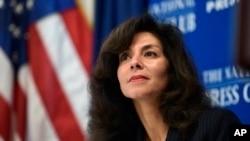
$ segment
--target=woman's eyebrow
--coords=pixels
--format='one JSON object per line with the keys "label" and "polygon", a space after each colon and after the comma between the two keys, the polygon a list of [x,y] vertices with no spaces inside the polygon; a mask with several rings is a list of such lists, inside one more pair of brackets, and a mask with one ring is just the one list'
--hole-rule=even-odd
{"label": "woman's eyebrow", "polygon": [[152,44],[146,44],[148,45],[144,45],[142,48],[143,51],[148,49],[156,47],[157,48],[161,49],[162,48],[158,45]]}
{"label": "woman's eyebrow", "polygon": [[[161,49],[162,48],[158,45],[154,44],[147,44],[143,46],[141,50],[144,51],[148,49],[156,47],[157,48]],[[129,48],[125,50],[118,54],[123,54],[124,53],[132,51],[131,50],[131,48]]]}

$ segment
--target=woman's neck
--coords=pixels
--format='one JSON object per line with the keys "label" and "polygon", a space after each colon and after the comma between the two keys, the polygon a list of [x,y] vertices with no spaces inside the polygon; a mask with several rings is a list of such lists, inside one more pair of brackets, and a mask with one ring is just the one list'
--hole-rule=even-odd
{"label": "woman's neck", "polygon": [[164,141],[166,140],[166,136],[169,128],[167,124],[164,121],[162,115],[159,110],[159,102],[149,101],[145,101],[145,100],[143,101],[134,101],[135,108],[140,119],[145,129],[147,134],[147,138],[151,141]]}

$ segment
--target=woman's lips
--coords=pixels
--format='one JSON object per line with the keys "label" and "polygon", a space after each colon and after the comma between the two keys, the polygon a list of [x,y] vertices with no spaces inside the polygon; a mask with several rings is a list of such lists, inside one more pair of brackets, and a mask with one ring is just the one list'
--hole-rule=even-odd
{"label": "woman's lips", "polygon": [[132,76],[129,80],[129,82],[134,82],[147,80],[148,78],[146,76],[140,75],[134,75],[136,76]]}

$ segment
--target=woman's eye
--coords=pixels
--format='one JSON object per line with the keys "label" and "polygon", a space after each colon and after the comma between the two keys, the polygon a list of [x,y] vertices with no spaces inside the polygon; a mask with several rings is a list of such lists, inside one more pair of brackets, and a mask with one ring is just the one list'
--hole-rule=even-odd
{"label": "woman's eye", "polygon": [[149,51],[151,52],[146,52],[145,55],[146,56],[152,57],[156,57],[158,55],[154,52]]}
{"label": "woman's eye", "polygon": [[129,60],[129,55],[127,53],[123,53],[125,54],[120,55],[120,60],[119,58],[120,62],[127,60],[128,58]]}

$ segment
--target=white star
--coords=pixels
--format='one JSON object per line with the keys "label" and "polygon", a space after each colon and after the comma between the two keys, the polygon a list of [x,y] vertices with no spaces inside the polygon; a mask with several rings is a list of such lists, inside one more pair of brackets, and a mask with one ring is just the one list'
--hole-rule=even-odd
{"label": "white star", "polygon": [[33,8],[34,4],[34,0],[27,0],[27,1],[26,5],[27,9],[31,10]]}
{"label": "white star", "polygon": [[19,61],[18,57],[19,59],[18,52],[15,50],[12,55],[12,60],[14,63],[18,63],[18,59]]}
{"label": "white star", "polygon": [[19,38],[21,36],[21,32],[20,28],[16,26],[16,25],[12,23],[12,24],[9,25],[9,31],[13,33],[12,34],[15,38]]}
{"label": "white star", "polygon": [[13,31],[15,28],[15,24],[11,23],[9,26],[9,31],[13,32]]}
{"label": "white star", "polygon": [[4,0],[0,0],[0,9],[4,7]]}
{"label": "white star", "polygon": [[15,28],[15,30],[13,31],[13,35],[14,37],[19,38],[21,36],[21,32],[19,27]]}
{"label": "white star", "polygon": [[10,5],[12,7],[13,7],[17,4],[16,0],[11,0]]}
{"label": "white star", "polygon": [[15,13],[20,14],[22,13],[24,8],[23,9],[23,4],[20,3],[16,5],[15,8]]}

